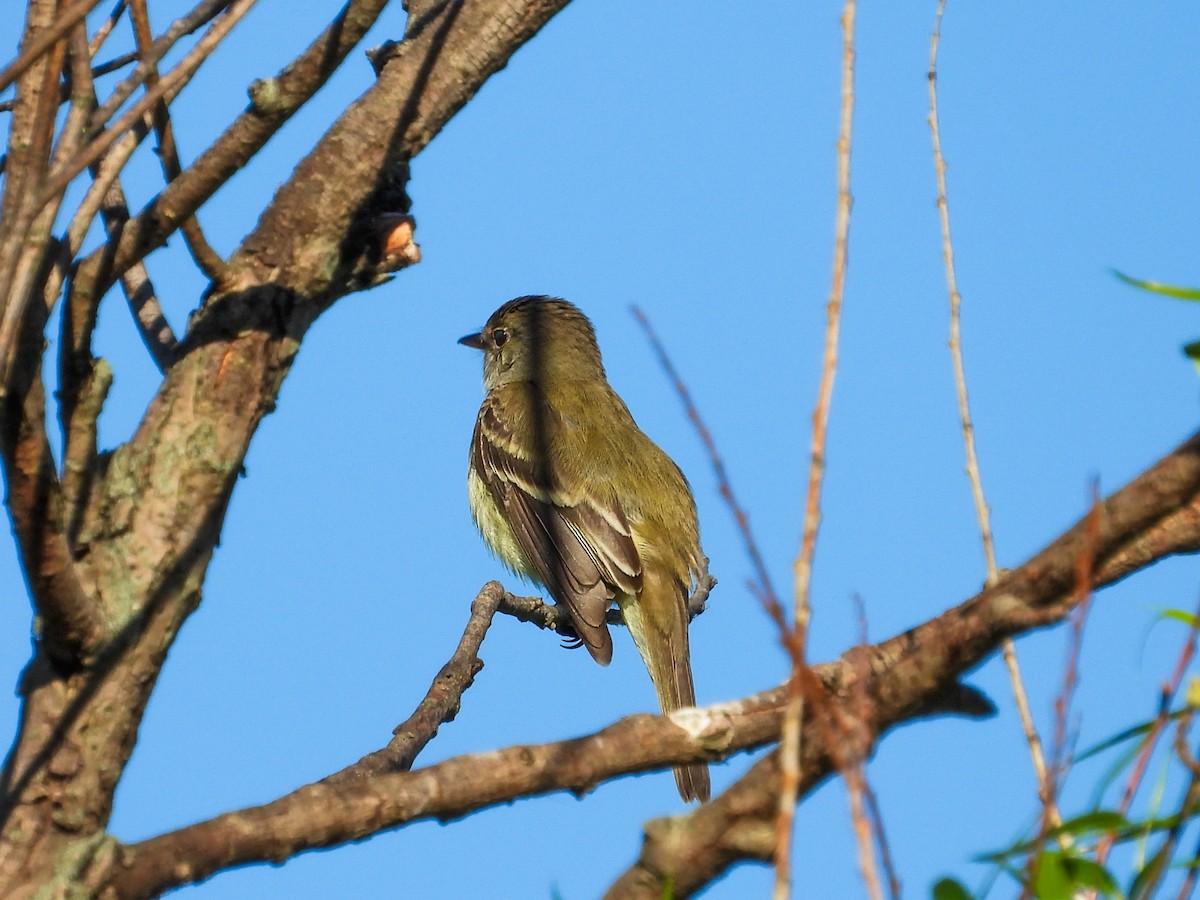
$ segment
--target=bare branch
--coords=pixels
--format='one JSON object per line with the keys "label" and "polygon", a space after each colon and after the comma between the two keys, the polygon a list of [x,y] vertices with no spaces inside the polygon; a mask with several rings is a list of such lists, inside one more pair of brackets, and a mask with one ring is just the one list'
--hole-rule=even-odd
{"label": "bare branch", "polygon": [[[64,442],[64,472],[68,462],[77,469],[76,477],[91,486],[90,468],[95,456],[95,420],[89,421],[76,406],[81,393],[89,394],[94,387],[96,364],[92,357],[91,338],[96,322],[99,300],[83,291],[72,281],[62,317],[59,353],[59,406]],[[144,121],[119,141],[91,170],[94,179],[68,226],[63,253],[69,263],[76,257],[97,214],[102,214],[110,236],[128,218],[128,212],[119,176],[148,131]],[[86,62],[89,49],[84,32],[80,28],[71,34],[72,92],[77,104],[94,110],[96,97],[92,73]],[[142,265],[137,264],[124,273],[120,279],[132,304],[137,293],[147,290],[153,300],[153,289]],[[175,341],[167,325],[164,338],[153,341],[144,326],[143,335],[162,371],[173,357]],[[91,416],[98,416],[107,392],[106,386],[96,403],[92,403],[93,393],[83,400]],[[77,514],[73,512],[70,533],[74,537],[78,527]],[[78,501],[84,494],[68,493],[69,506]],[[161,326],[155,334],[164,334]]]}
{"label": "bare branch", "polygon": [[[1178,515],[1182,509],[1200,506],[1200,438],[1200,433],[1102,503],[1097,534],[1087,516],[1030,560],[965,603],[905,633],[868,648],[852,648],[837,663],[813,667],[834,697],[868,696],[871,715],[862,722],[879,734],[902,722],[924,715],[952,711],[979,715],[984,709],[970,707],[981,700],[955,680],[995,650],[1004,638],[1061,621],[1080,598],[1075,583],[1078,562],[1092,541],[1095,564],[1091,587],[1098,588],[1124,578],[1148,562],[1143,553],[1131,553],[1129,547],[1150,544],[1168,554],[1200,552],[1200,519]],[[742,859],[769,861],[773,852],[772,823],[777,807],[779,767],[777,751],[759,762],[722,796],[673,822],[665,834],[649,826],[639,860],[615,882],[607,897],[658,899],[667,884],[676,897],[688,897]],[[807,727],[801,760],[801,793],[810,789],[835,770],[830,748],[822,745],[819,733]],[[866,686],[853,684],[860,676],[867,679]]]}
{"label": "bare branch", "polygon": [[[226,267],[224,261],[211,247],[202,233],[198,220],[193,216],[184,220],[181,225],[186,245],[201,271],[214,283],[223,283],[226,279]],[[182,171],[167,103],[161,100],[154,105],[151,116],[158,141],[158,154],[166,179],[170,181],[179,176]],[[130,15],[134,28],[135,38],[141,57],[148,57],[153,39],[146,0],[135,0],[130,7]],[[159,80],[157,66],[152,63],[145,82],[151,89]]]}
{"label": "bare branch", "polygon": [[52,656],[62,664],[73,667],[99,646],[104,636],[104,624],[94,600],[85,589],[68,540],[69,514],[55,471],[45,426],[45,401],[40,362],[45,309],[35,305],[17,341],[13,377],[3,403],[0,434],[8,493],[7,502],[21,555],[21,560],[39,618],[41,639]]}
{"label": "bare branch", "polygon": [[507,594],[498,582],[493,581],[486,584],[471,604],[471,615],[461,640],[450,660],[442,667],[424,698],[410,717],[395,729],[393,738],[386,747],[366,756],[357,763],[323,780],[322,784],[338,784],[361,780],[386,773],[408,771],[419,754],[437,733],[440,726],[453,720],[458,713],[462,695],[472,684],[475,676],[483,666],[478,654],[496,611]]}
{"label": "bare branch", "polygon": [[[222,868],[257,861],[280,861],[304,850],[335,845],[420,819],[447,820],[512,799],[563,790],[583,793],[605,779],[690,761],[713,760],[778,739],[787,688],[777,688],[738,702],[678,713],[673,717],[634,716],[589,737],[537,746],[524,746],[461,757],[408,773],[392,773],[347,783],[310,785],[264,806],[232,813],[122,849],[105,877],[118,897],[143,897],[180,884],[202,880]],[[1074,585],[1077,563],[1092,526],[1086,518],[1023,566],[967,602],[906,633],[873,646],[853,648],[838,661],[811,669],[834,705],[853,705],[858,725],[874,738],[903,721],[934,714],[986,714],[990,706],[957,682],[962,672],[995,651],[1004,637],[1061,620],[1080,599]],[[779,772],[777,754],[770,754],[721,797],[670,823],[669,840],[655,839],[652,825],[640,865],[621,879],[619,896],[661,896],[663,883],[671,883],[676,897],[686,897],[740,859],[769,857],[773,851],[772,823],[777,805]],[[1200,439],[1199,435],[1107,500],[1095,541],[1096,587],[1129,573],[1111,563],[1124,543],[1168,518],[1171,511],[1200,497]],[[823,730],[806,721],[801,763],[801,790],[809,790],[832,772],[836,764]],[[1200,545],[1200,529],[1177,535],[1176,551],[1192,552]]]}
{"label": "bare branch", "polygon": [[94,468],[97,451],[97,422],[113,380],[113,373],[107,362],[101,359],[93,362],[82,384],[66,425],[67,435],[63,464],[62,489],[66,509],[65,526],[68,544],[72,546],[78,533],[81,512],[96,473]]}
{"label": "bare branch", "polygon": [[66,9],[57,12],[52,24],[25,47],[17,59],[0,73],[0,92],[6,88],[22,75],[24,71],[45,54],[77,23],[84,19],[88,12],[99,4],[100,0],[80,0]]}
{"label": "bare branch", "polygon": [[[660,769],[684,759],[715,758],[768,741],[778,728],[778,712],[765,709],[757,696],[736,704],[678,713],[673,717],[642,715],[628,717],[591,736],[547,744],[511,747],[482,754],[460,756],[413,772],[381,774],[365,780],[309,785],[270,804],[224,815],[123,849],[109,882],[117,897],[145,897],[177,885],[203,880],[220,869],[255,861],[279,861],[303,851],[353,840],[410,822],[431,819],[445,821],[516,798],[567,790],[582,796],[603,781],[623,774]],[[703,740],[713,749],[696,749]]]}
{"label": "bare branch", "polygon": [[176,359],[179,351],[179,342],[163,312],[155,290],[143,263],[139,260],[122,277],[122,284],[130,308],[144,342],[160,372],[164,374]]}
{"label": "bare branch", "polygon": [[[56,205],[36,213],[28,201],[43,179],[49,161],[57,104],[56,89],[66,56],[66,42],[56,39],[21,77],[10,141],[12,149],[4,196],[5,219],[0,225],[0,299],[4,306],[0,335],[0,435],[9,507],[23,565],[40,623],[44,645],[58,662],[72,666],[98,644],[103,634],[101,617],[83,585],[66,537],[66,513],[45,427],[45,398],[41,366],[47,306],[40,301],[52,276],[58,247],[49,236]],[[31,3],[26,35],[30,47],[37,46],[47,29],[56,29],[54,3]],[[78,125],[78,110],[72,109],[68,121]],[[69,136],[59,149],[71,149]]]}
{"label": "bare branch", "polygon": [[[975,432],[971,416],[961,341],[961,296],[958,289],[950,224],[945,162],[941,148],[937,85],[937,62],[945,0],[939,0],[931,39],[928,71],[929,115],[937,190],[937,205],[941,225],[943,262],[945,270],[950,311],[950,348],[966,459],[966,468],[979,527],[988,580],[994,580],[998,574],[989,510],[984,491],[975,445]],[[1053,803],[1051,782],[1041,742],[1030,709],[1015,648],[1010,641],[1003,646],[1003,659],[1009,675],[1016,707],[1023,729],[1043,802]],[[1058,811],[1052,806],[1048,808],[1055,825],[1062,821]]]}
{"label": "bare branch", "polygon": [[[91,75],[96,78],[124,67],[137,60],[137,54],[132,52],[120,55],[104,63],[91,68]],[[60,84],[59,97],[61,103],[70,99],[68,85]],[[15,101],[0,102],[0,112],[9,112],[15,108]]]}
{"label": "bare branch", "polygon": [[[789,683],[792,693],[785,715],[780,752],[782,771],[777,812],[776,871],[774,898],[784,900],[790,893],[790,851],[792,843],[794,809],[799,791],[804,696],[801,687],[806,663],[806,649],[810,612],[810,589],[820,521],[828,426],[833,389],[836,376],[852,201],[850,188],[852,133],[854,104],[854,79],[856,0],[845,0],[841,21],[842,35],[841,99],[837,151],[837,196],[832,281],[828,303],[821,379],[813,419],[808,476],[801,541],[793,569],[794,578],[793,639],[787,643],[791,657],[792,674]],[[870,874],[874,872],[873,849],[859,830],[858,834],[863,873],[873,898],[879,900],[878,880]],[[861,807],[860,779],[854,774],[854,761],[844,770],[854,807]]]}
{"label": "bare branch", "polygon": [[[566,635],[572,635],[574,631],[569,613],[564,608],[552,603],[547,603],[539,596],[518,596],[505,592],[499,603],[498,612],[535,625],[544,630],[548,629]],[[711,591],[718,581],[707,572],[708,560],[704,558],[705,570],[699,575],[697,584],[687,603],[689,621],[704,612]],[[624,627],[626,623],[619,609],[613,608],[606,611],[606,624]]]}
{"label": "bare branch", "polygon": [[[66,42],[57,40],[32,62],[37,64],[22,74],[18,85],[9,139],[6,174],[0,206],[0,373],[0,387],[6,385],[10,371],[13,345],[31,299],[40,293],[38,279],[45,265],[54,210],[45,213],[32,201],[44,180],[50,163],[57,106],[57,91],[66,55]],[[40,0],[29,4],[26,26],[25,43],[36,46],[46,33],[55,30],[56,3]]]}
{"label": "bare branch", "polygon": [[117,0],[105,21],[100,26],[95,33],[89,43],[89,59],[93,58],[111,33],[117,22],[124,12],[126,7],[126,0]]}
{"label": "bare branch", "polygon": [[97,277],[111,278],[159,246],[260,150],[282,125],[311,98],[341,64],[378,17],[389,0],[350,0],[338,16],[301,55],[286,66],[277,77],[254,83],[251,88],[252,105],[188,168],[121,230],[119,247],[98,250],[80,268],[79,278],[92,293],[103,294],[110,282],[95,284]]}
{"label": "bare branch", "polygon": [[757,579],[757,592],[769,597],[777,597],[766,566],[749,523],[749,517],[736,498],[729,475],[712,436],[679,373],[645,313],[635,305],[632,309],[633,314],[645,332],[659,362],[684,406],[685,411],[706,451],[717,482],[718,492],[729,508],[748,554]]}
{"label": "bare branch", "polygon": [[[94,163],[118,140],[162,100],[170,101],[191,79],[202,64],[254,4],[258,0],[231,0],[224,12],[177,66],[152,87],[148,88],[144,96],[81,152],[54,170],[50,175],[36,204],[40,207],[62,192],[77,175]],[[110,98],[97,112],[95,125],[102,124],[110,112],[108,108],[114,98]],[[156,59],[142,61],[132,78],[139,74],[145,77]],[[225,5],[225,0],[217,5]]]}

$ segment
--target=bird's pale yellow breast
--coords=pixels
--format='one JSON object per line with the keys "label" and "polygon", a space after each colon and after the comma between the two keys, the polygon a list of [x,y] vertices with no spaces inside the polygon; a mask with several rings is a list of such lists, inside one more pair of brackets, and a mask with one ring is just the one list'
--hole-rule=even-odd
{"label": "bird's pale yellow breast", "polygon": [[489,488],[471,466],[468,472],[468,496],[472,516],[486,543],[507,567],[516,574],[533,579],[534,573],[523,552],[504,513],[497,504]]}

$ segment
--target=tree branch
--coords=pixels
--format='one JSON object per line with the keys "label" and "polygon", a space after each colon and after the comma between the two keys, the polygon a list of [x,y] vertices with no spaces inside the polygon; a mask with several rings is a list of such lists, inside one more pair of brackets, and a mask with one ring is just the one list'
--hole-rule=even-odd
{"label": "tree branch", "polygon": [[[890,728],[917,717],[960,708],[971,700],[956,679],[995,651],[1004,638],[1062,621],[1084,594],[1076,589],[1076,566],[1082,555],[1094,553],[1093,589],[1109,585],[1168,555],[1200,552],[1200,432],[1101,504],[1098,530],[1087,516],[1030,560],[970,600],[913,629],[874,646],[850,649],[837,663],[813,667],[840,702],[856,696],[869,698],[867,726],[877,737]],[[676,897],[689,897],[741,860],[769,860],[771,851],[767,836],[777,804],[779,768],[775,752],[757,764],[717,800],[671,822],[668,836],[651,822],[638,861],[615,882],[606,897],[658,899],[667,883]],[[835,771],[820,732],[806,727],[801,767],[802,794]]]}
{"label": "tree branch", "polygon": [[[498,612],[535,625],[544,630],[548,629],[569,637],[575,635],[569,614],[565,608],[552,603],[548,603],[539,596],[519,596],[506,592],[500,599]],[[687,603],[689,621],[704,612],[712,589],[716,586],[717,582],[707,570],[707,557],[704,561],[705,569],[698,578],[698,582]],[[619,609],[613,608],[606,611],[606,624],[624,627],[626,623]]]}
{"label": "tree branch", "polygon": [[21,76],[23,72],[51,49],[58,40],[87,15],[90,10],[99,4],[100,0],[81,0],[58,13],[49,27],[40,33],[23,48],[19,57],[0,73],[0,92],[6,88]]}
{"label": "tree branch", "polygon": [[[448,820],[513,799],[565,790],[581,794],[607,779],[691,761],[714,760],[777,740],[788,691],[782,686],[737,702],[681,712],[672,717],[633,716],[588,737],[459,757],[409,773],[392,773],[347,783],[309,785],[267,805],[228,814],[121,849],[104,879],[118,897],[146,897],[178,885],[202,880],[223,868],[259,861],[281,861],[307,849],[332,846],[422,819]],[[1130,574],[1120,550],[1143,533],[1164,527],[1182,505],[1200,505],[1200,439],[1198,435],[1104,502],[1099,528],[1084,519],[1023,566],[968,601],[910,631],[873,646],[852,648],[838,661],[812,668],[832,703],[855,716],[870,740],[896,725],[920,717],[953,713],[978,717],[990,711],[985,699],[957,679],[995,650],[1005,637],[1061,620],[1081,597],[1074,584],[1079,554],[1088,546],[1095,555],[1094,584],[1098,587]],[[779,771],[776,753],[758,763],[724,795],[684,817],[650,825],[640,861],[614,887],[609,896],[659,896],[668,882],[675,896],[686,897],[741,859],[767,859],[772,851]],[[827,731],[806,725],[801,762],[801,792],[808,792],[835,769]],[[1195,552],[1200,546],[1200,527],[1175,528],[1173,541],[1158,543],[1165,552]]]}
{"label": "tree branch", "polygon": [[[193,216],[184,220],[180,226],[186,245],[198,267],[212,282],[219,283],[225,280],[225,263],[207,241],[200,227],[198,219]],[[165,177],[168,182],[179,176],[182,171],[168,105],[161,99],[154,107],[151,114],[155,133],[158,140],[158,153]],[[130,6],[130,16],[140,57],[148,57],[153,37],[146,0],[133,0]],[[159,80],[157,65],[151,62],[145,83],[152,88]]]}
{"label": "tree branch", "polygon": [[[102,157],[106,151],[159,103],[171,101],[191,79],[206,60],[257,0],[231,0],[222,14],[176,67],[147,89],[144,96],[78,153],[51,172],[35,203],[39,207],[61,194],[75,177]],[[117,96],[116,91],[97,112],[95,125],[101,125],[113,109],[112,105]],[[138,81],[146,79],[155,59],[151,58],[143,60],[131,79]],[[219,5],[226,6],[223,0]]]}
{"label": "tree branch", "polygon": [[459,711],[462,694],[472,685],[475,676],[484,665],[478,654],[496,611],[507,594],[498,582],[493,581],[486,584],[471,604],[471,615],[461,640],[450,660],[442,667],[426,695],[411,716],[394,730],[394,737],[386,747],[362,758],[359,762],[324,779],[322,784],[338,784],[356,781],[391,772],[404,772],[409,770],[417,756],[437,733],[440,725],[453,721]]}
{"label": "tree branch", "polygon": [[329,78],[376,20],[389,0],[350,0],[336,18],[302,54],[292,61],[275,77],[254,83],[250,90],[252,104],[217,140],[126,225],[112,246],[95,251],[81,266],[77,278],[97,295],[105,293],[115,277],[158,247],[236,173],[240,170]]}
{"label": "tree branch", "polygon": [[[55,39],[38,64],[21,76],[10,142],[13,151],[2,202],[7,219],[0,227],[0,255],[5,258],[0,295],[4,308],[0,336],[0,434],[9,509],[23,567],[38,616],[43,643],[57,662],[71,667],[98,644],[104,632],[99,612],[83,584],[66,536],[67,516],[45,428],[45,398],[41,365],[47,306],[42,300],[56,254],[49,232],[57,206],[35,213],[28,202],[30,194],[38,190],[50,160],[57,101],[54,93],[66,56],[66,42]],[[30,5],[25,45],[36,48],[46,33],[59,33],[53,2]],[[69,153],[75,137],[68,133],[58,149]],[[78,110],[72,108],[67,121],[77,126]]]}

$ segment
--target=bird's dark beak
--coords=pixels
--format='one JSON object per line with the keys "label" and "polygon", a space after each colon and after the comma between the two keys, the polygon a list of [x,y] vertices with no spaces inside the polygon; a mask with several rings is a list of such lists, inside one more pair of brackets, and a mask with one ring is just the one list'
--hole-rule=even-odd
{"label": "bird's dark beak", "polygon": [[480,350],[484,350],[485,346],[482,339],[482,332],[472,333],[459,339],[458,344]]}

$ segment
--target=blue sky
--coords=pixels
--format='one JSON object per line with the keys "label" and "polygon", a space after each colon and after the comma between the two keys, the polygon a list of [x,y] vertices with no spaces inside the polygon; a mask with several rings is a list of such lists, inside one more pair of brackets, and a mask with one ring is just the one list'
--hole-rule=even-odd
{"label": "blue sky", "polygon": [[[837,3],[577,0],[497,75],[414,163],[411,189],[424,261],[387,286],[342,300],[316,324],[250,452],[199,609],[170,654],[116,804],[111,830],[130,841],[280,795],[382,746],[453,650],[478,587],[493,577],[521,590],[481,544],[464,496],[467,445],[481,392],[479,355],[454,343],[513,295],[548,292],[572,299],[594,320],[613,387],[692,480],[717,591],[691,633],[699,702],[727,700],[778,684],[787,668],[769,622],[746,587],[750,567],[700,446],[628,308],[636,302],[650,316],[709,423],[781,594],[790,595],[831,265],[840,44]],[[1108,271],[1197,285],[1200,81],[1194,68],[1200,9],[1187,4],[950,3],[943,29],[940,102],[973,408],[1001,566],[1017,566],[1084,512],[1092,479],[1111,492],[1195,429],[1198,379],[1177,348],[1200,334],[1196,308],[1133,291]],[[850,264],[813,599],[812,659],[832,659],[857,638],[853,597],[864,599],[872,640],[898,633],[974,593],[985,578],[956,417],[927,114],[926,71],[934,4],[865,4],[860,8]],[[680,809],[672,778],[666,773],[606,784],[583,802],[561,795],[480,813],[450,827],[424,823],[347,848],[225,874],[180,896],[220,900],[260,897],[596,896],[636,855],[642,821]],[[990,722],[934,721],[886,737],[869,769],[907,896],[923,896],[942,872],[976,885],[985,872],[969,858],[1007,843],[1035,812],[1036,791],[1001,664],[993,659],[971,676],[1002,708]],[[621,633],[608,670],[534,629],[507,619],[495,623],[481,654],[487,666],[423,760],[586,733],[655,702],[629,638]],[[1084,642],[1078,728],[1083,747],[1149,715],[1182,637],[1176,625],[1154,623],[1158,609],[1195,606],[1197,562],[1166,562],[1098,596]],[[263,1],[174,109],[185,162],[243,107],[248,82],[274,73],[333,15],[336,3]],[[201,215],[218,251],[231,252],[298,158],[373,77],[360,54]],[[861,894],[843,790],[831,783],[798,812],[795,865],[799,896],[831,899]],[[158,380],[117,295],[103,308],[98,346],[117,372],[100,439],[112,447],[133,429]],[[29,608],[10,543],[0,544],[0,665],[13,685],[28,655]],[[1057,628],[1019,642],[1036,717],[1048,731],[1068,635]],[[149,263],[167,312],[179,330],[203,289],[179,240]],[[709,891],[711,898],[765,896],[771,873],[745,865]],[[136,208],[158,189],[152,158],[126,186]],[[399,36],[404,21],[398,3],[363,46]],[[716,791],[747,770],[745,755],[713,769]],[[1067,805],[1081,811],[1090,785],[1086,771],[1069,786]],[[12,693],[0,705],[5,732],[14,731],[19,708]]]}

